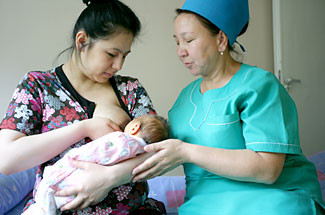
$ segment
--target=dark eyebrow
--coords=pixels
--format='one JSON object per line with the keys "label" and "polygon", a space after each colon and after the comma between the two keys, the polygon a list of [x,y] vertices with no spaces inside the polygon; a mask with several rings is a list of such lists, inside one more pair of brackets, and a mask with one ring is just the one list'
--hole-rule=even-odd
{"label": "dark eyebrow", "polygon": [[[185,32],[180,35],[183,36],[190,33],[194,33],[192,32]],[[173,37],[177,39],[176,35],[173,35]]]}
{"label": "dark eyebrow", "polygon": [[115,50],[120,53],[124,55],[127,54],[131,53],[131,50],[127,51],[124,53],[119,49],[115,48],[112,48]]}

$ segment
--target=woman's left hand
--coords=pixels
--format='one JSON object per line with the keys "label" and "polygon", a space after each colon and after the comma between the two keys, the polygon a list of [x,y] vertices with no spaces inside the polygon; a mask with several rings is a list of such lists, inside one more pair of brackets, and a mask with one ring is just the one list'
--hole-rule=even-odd
{"label": "woman's left hand", "polygon": [[109,167],[83,161],[78,161],[75,160],[71,161],[72,165],[84,171],[84,174],[76,184],[75,186],[68,187],[58,191],[54,194],[57,196],[66,196],[75,195],[75,198],[70,202],[61,207],[61,211],[68,210],[76,210],[83,209],[89,206],[97,203],[101,201],[113,187],[114,179],[108,176],[113,174],[107,174],[108,169],[106,169],[111,167]]}
{"label": "woman's left hand", "polygon": [[184,162],[185,146],[186,143],[176,139],[170,139],[145,146],[145,152],[156,152],[154,154],[134,169],[131,173],[136,176],[131,180],[134,182],[141,180],[146,180],[163,174],[175,168]]}

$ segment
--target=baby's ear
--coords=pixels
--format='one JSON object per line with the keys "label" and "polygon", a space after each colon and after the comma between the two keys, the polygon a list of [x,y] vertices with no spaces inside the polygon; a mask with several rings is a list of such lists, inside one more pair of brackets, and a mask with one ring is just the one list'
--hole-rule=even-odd
{"label": "baby's ear", "polygon": [[141,127],[141,124],[139,122],[135,122],[132,127],[131,130],[131,134],[134,135],[138,133]]}

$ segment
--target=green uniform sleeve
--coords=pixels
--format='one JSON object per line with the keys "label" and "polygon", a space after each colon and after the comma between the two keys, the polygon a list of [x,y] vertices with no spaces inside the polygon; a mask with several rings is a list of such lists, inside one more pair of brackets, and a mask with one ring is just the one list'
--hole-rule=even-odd
{"label": "green uniform sleeve", "polygon": [[243,123],[243,133],[247,148],[256,151],[262,151],[280,153],[299,154],[301,151],[299,140],[298,120],[296,107],[294,102],[285,89],[272,73],[262,70],[257,75],[255,74],[247,77],[246,90],[245,97],[242,104],[241,119]]}

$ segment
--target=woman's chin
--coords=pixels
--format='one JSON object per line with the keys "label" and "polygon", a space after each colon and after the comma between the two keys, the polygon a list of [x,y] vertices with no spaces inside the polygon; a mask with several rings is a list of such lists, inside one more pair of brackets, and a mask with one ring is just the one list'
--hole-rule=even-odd
{"label": "woman's chin", "polygon": [[200,74],[200,72],[194,69],[190,69],[190,73],[194,76],[199,76]]}

